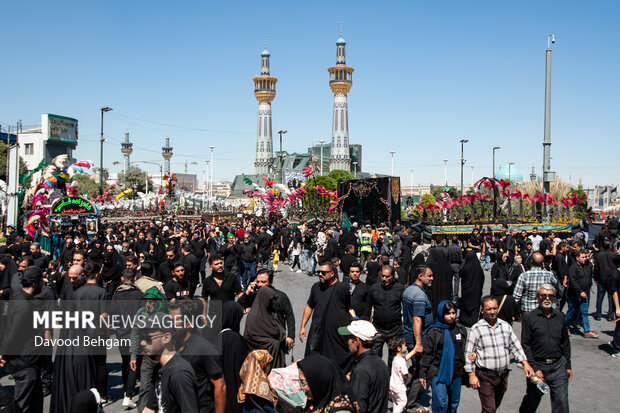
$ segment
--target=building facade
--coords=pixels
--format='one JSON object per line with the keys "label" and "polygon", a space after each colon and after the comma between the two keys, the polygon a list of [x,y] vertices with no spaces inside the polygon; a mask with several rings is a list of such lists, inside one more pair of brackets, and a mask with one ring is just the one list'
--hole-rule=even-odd
{"label": "building facade", "polygon": [[73,150],[77,148],[78,134],[78,120],[73,118],[50,114],[42,114],[40,127],[21,131],[19,135],[19,154],[26,163],[29,170],[36,168],[43,158],[47,164],[52,161],[52,159],[60,155],[66,154],[73,160]]}

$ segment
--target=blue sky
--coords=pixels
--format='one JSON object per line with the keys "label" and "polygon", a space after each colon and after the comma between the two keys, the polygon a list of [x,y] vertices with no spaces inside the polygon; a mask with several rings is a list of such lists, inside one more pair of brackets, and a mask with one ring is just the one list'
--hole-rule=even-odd
{"label": "blue sky", "polygon": [[[563,178],[576,184],[580,176],[586,186],[620,183],[618,156],[620,105],[620,3],[613,1],[501,1],[338,1],[286,2],[137,1],[55,1],[3,2],[0,75],[3,97],[0,107],[0,121],[3,127],[22,119],[24,126],[37,125],[43,112],[78,118],[80,135],[76,157],[99,163],[100,106],[115,108],[105,116],[104,167],[121,160],[120,143],[127,129],[134,144],[133,160],[158,160],[166,134],[174,148],[173,168],[182,173],[184,161],[200,163],[188,170],[202,176],[210,145],[215,145],[215,179],[229,179],[239,172],[253,173],[258,104],[253,95],[252,77],[258,75],[264,35],[268,35],[272,75],[278,77],[277,94],[272,106],[273,130],[286,129],[284,149],[299,152],[322,139],[330,140],[333,94],[329,88],[327,68],[335,64],[339,22],[343,20],[343,36],[347,41],[347,64],[355,68],[349,100],[350,142],[362,144],[364,172],[390,173],[390,150],[395,150],[395,171],[408,186],[412,168],[414,184],[443,183],[443,159],[448,159],[448,182],[459,183],[460,139],[465,138],[465,184],[471,183],[471,165],[476,179],[491,172],[491,147],[501,146],[496,159],[497,167],[513,161],[525,176],[534,165],[539,174],[542,162],[545,51],[549,32],[556,35],[552,61],[551,167]],[[145,166],[151,172],[159,171],[156,166]]]}

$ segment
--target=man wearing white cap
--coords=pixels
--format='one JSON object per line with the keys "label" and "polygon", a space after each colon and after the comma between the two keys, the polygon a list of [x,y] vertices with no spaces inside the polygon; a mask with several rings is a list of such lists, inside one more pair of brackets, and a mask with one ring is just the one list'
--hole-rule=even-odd
{"label": "man wearing white cap", "polygon": [[351,388],[358,403],[359,413],[383,413],[387,411],[389,391],[389,384],[390,374],[384,361],[371,351],[377,331],[371,322],[364,320],[354,320],[347,326],[338,328],[338,333],[347,337],[349,351],[355,355],[355,362],[350,372]]}

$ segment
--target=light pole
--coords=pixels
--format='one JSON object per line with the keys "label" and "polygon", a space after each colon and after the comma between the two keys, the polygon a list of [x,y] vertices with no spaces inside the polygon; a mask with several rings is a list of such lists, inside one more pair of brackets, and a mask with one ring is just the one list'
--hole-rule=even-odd
{"label": "light pole", "polygon": [[474,166],[471,166],[472,173],[471,182],[472,189],[473,191],[474,181]]}
{"label": "light pole", "polygon": [[285,134],[288,132],[285,130],[280,130],[278,132],[280,136],[280,151],[279,155],[280,161],[280,168],[281,180],[281,184],[284,184],[284,179],[283,162],[282,143],[282,138],[283,134]]}
{"label": "light pole", "polygon": [[495,151],[499,149],[501,149],[502,148],[498,146],[494,146],[492,152],[492,178],[495,178]]}
{"label": "light pole", "polygon": [[211,169],[210,172],[210,181],[209,196],[213,197],[213,163],[214,165],[213,158],[213,151],[215,147],[216,146],[209,146],[211,153],[210,165]]}
{"label": "light pole", "polygon": [[394,157],[395,151],[390,151],[391,157],[391,175],[393,178],[394,174]]}
{"label": "light pole", "polygon": [[511,179],[511,166],[515,164],[514,162],[509,162],[508,165],[508,180],[510,183]]}
{"label": "light pole", "polygon": [[206,160],[206,171],[205,188],[205,192],[208,197],[209,194],[209,176],[210,178],[209,165],[210,161],[208,160]]}
{"label": "light pole", "polygon": [[357,178],[357,166],[358,162],[356,161],[353,162],[354,168],[354,177]]}
{"label": "light pole", "polygon": [[[553,34],[548,35],[548,46],[546,52],[545,88],[545,101],[544,124],[543,157],[543,193],[549,194],[551,181],[556,179],[550,169],[550,162],[551,158],[550,151],[551,142],[550,137],[550,119],[551,111],[550,107],[551,91],[551,44],[555,43],[555,38]],[[547,205],[543,205],[543,216],[548,222],[549,218],[549,209]]]}
{"label": "light pole", "polygon": [[448,160],[446,159],[443,160],[444,164],[444,186],[448,187],[447,186],[447,164]]}
{"label": "light pole", "polygon": [[100,162],[99,181],[99,185],[100,195],[104,194],[103,193],[103,154],[104,132],[103,126],[104,116],[104,112],[107,112],[113,110],[112,108],[106,106],[101,108],[101,125],[100,148]]}
{"label": "light pole", "polygon": [[319,140],[319,141],[321,145],[320,162],[320,174],[323,175],[323,145],[325,141],[326,140]]}
{"label": "light pole", "polygon": [[464,144],[469,142],[468,139],[462,139],[460,140],[461,146],[461,156],[460,175],[461,180],[460,181],[461,186],[460,190],[462,196],[463,194],[463,168],[465,163],[464,154]]}
{"label": "light pole", "polygon": [[410,169],[410,187],[411,185],[410,192],[410,196],[413,197],[413,169]]}

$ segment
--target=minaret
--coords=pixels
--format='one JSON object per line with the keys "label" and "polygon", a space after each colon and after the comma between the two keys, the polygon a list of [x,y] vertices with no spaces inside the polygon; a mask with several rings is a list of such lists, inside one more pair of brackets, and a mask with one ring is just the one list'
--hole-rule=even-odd
{"label": "minaret", "polygon": [[347,95],[352,85],[352,78],[353,68],[346,66],[345,51],[346,42],[342,37],[342,22],[340,28],[340,38],[336,41],[337,49],[337,61],[335,66],[328,69],[330,76],[329,84],[334,94],[331,153],[330,160],[330,171],[336,169],[351,170],[350,162],[348,123],[348,116]]}
{"label": "minaret", "polygon": [[170,160],[173,155],[172,148],[169,143],[169,137],[165,137],[165,145],[162,149],[162,156],[164,159],[164,174],[169,175],[170,175]]}
{"label": "minaret", "polygon": [[530,175],[530,180],[531,182],[535,182],[537,178],[536,171],[535,173],[535,168],[533,165],[532,168]]}
{"label": "minaret", "polygon": [[133,144],[129,142],[129,132],[125,132],[125,141],[121,143],[121,151],[124,157],[124,173],[126,173],[130,165],[130,155],[131,155],[133,151],[132,146]]}
{"label": "minaret", "polygon": [[266,39],[265,41],[265,48],[261,54],[261,75],[253,78],[255,88],[254,93],[256,98],[259,102],[259,107],[257,133],[255,168],[255,174],[267,175],[271,172],[271,168],[273,157],[272,134],[271,107],[271,102],[274,98],[276,93],[276,86],[277,78],[270,76],[270,63],[269,65],[270,54],[266,47]]}

